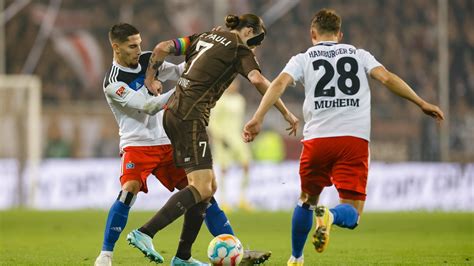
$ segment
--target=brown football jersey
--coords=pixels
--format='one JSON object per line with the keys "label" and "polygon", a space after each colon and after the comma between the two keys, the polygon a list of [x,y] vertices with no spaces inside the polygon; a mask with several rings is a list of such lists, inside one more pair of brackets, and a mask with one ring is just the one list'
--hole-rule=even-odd
{"label": "brown football jersey", "polygon": [[[214,107],[216,102],[221,96],[225,90],[239,73],[245,77],[254,69],[261,71],[252,51],[243,43],[237,34],[225,31],[212,31],[179,39],[180,41],[175,41],[175,46],[185,46],[187,41],[190,43],[189,47],[185,47],[186,63],[185,69],[181,77],[178,81],[176,91],[168,103],[168,109],[172,111],[177,117],[183,120],[200,120],[207,125],[209,120],[210,110]],[[184,47],[176,47],[180,50]]]}

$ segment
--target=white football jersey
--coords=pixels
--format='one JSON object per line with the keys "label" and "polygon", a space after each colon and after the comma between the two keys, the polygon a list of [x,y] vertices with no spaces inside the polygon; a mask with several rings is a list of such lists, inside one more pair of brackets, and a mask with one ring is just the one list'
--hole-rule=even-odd
{"label": "white football jersey", "polygon": [[[140,55],[139,64],[135,69],[128,68],[120,65],[114,61],[111,68],[105,77],[103,87],[106,99],[112,111],[119,126],[120,146],[120,150],[128,146],[149,146],[171,144],[163,128],[162,123],[163,111],[158,112],[156,115],[149,115],[145,113],[142,107],[146,100],[153,97],[144,84],[144,80],[147,67],[151,52],[145,52]],[[177,81],[179,78],[184,68],[184,64],[176,65],[165,61],[159,69],[158,78],[160,81],[171,80]]]}
{"label": "white football jersey", "polygon": [[292,76],[295,82],[301,82],[305,89],[305,98],[303,106],[303,112],[305,124],[303,134],[305,140],[320,137],[353,136],[370,140],[370,91],[367,76],[372,69],[381,65],[370,53],[362,49],[358,49],[351,45],[332,42],[319,42],[304,52],[292,57],[282,71]]}

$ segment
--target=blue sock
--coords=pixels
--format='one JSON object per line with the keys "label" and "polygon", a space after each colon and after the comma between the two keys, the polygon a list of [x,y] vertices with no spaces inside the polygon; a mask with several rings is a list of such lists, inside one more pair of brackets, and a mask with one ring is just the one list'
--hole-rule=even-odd
{"label": "blue sock", "polygon": [[205,222],[210,232],[213,236],[217,236],[221,234],[227,234],[234,235],[232,228],[228,219],[223,211],[219,207],[219,206],[213,196],[210,201],[210,206],[206,209]]}
{"label": "blue sock", "polygon": [[354,229],[358,224],[359,215],[356,209],[352,205],[348,204],[340,204],[335,207],[331,209],[330,210],[334,217],[333,225],[334,224],[344,228]]}
{"label": "blue sock", "polygon": [[301,257],[303,253],[303,249],[307,238],[307,236],[310,231],[312,227],[313,221],[313,215],[314,209],[311,209],[309,204],[304,204],[300,202],[294,209],[292,220],[292,255],[296,258]]}
{"label": "blue sock", "polygon": [[131,207],[118,200],[117,199],[110,208],[105,228],[103,246],[102,251],[113,251],[115,244],[119,237],[127,222],[128,218],[129,211]]}

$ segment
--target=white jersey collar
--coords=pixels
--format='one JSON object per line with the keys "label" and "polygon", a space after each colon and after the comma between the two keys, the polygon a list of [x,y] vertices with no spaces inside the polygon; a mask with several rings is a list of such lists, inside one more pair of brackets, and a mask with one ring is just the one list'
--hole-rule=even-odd
{"label": "white jersey collar", "polygon": [[322,45],[327,46],[331,46],[337,44],[338,44],[338,42],[332,41],[321,41],[317,43],[314,46]]}

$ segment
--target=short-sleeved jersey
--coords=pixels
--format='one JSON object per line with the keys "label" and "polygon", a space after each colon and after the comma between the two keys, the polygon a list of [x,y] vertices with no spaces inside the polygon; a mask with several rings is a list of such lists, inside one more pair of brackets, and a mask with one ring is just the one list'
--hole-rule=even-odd
{"label": "short-sleeved jersey", "polygon": [[[164,131],[162,124],[163,111],[158,112],[156,115],[148,115],[144,111],[126,106],[132,101],[134,97],[140,97],[147,99],[154,97],[148,93],[148,90],[144,84],[145,73],[147,68],[151,52],[145,52],[140,55],[138,66],[134,69],[125,67],[120,65],[114,61],[110,69],[105,76],[103,87],[106,99],[114,115],[119,127],[120,145],[121,150],[128,146],[148,146],[170,144],[170,141]],[[183,66],[179,66],[166,62],[159,68],[158,79],[162,81],[169,80],[177,80],[181,74]]]}
{"label": "short-sleeved jersey", "polygon": [[354,136],[370,141],[370,90],[367,78],[367,74],[374,68],[381,65],[370,53],[362,49],[358,49],[351,45],[332,42],[321,42],[304,52],[292,57],[282,72],[289,74],[295,82],[299,82],[303,84],[305,91],[305,98],[303,106],[303,113],[305,122],[303,134],[305,140],[314,138],[340,136]]}
{"label": "short-sleeved jersey", "polygon": [[209,120],[210,109],[214,107],[216,102],[221,96],[224,91],[239,73],[245,77],[253,70],[260,70],[254,54],[240,39],[237,34],[223,31],[213,31],[174,40],[177,50],[177,54],[186,54],[186,64],[184,72],[178,82],[176,91],[168,103],[168,108],[179,118],[185,120],[200,120],[207,125]]}

